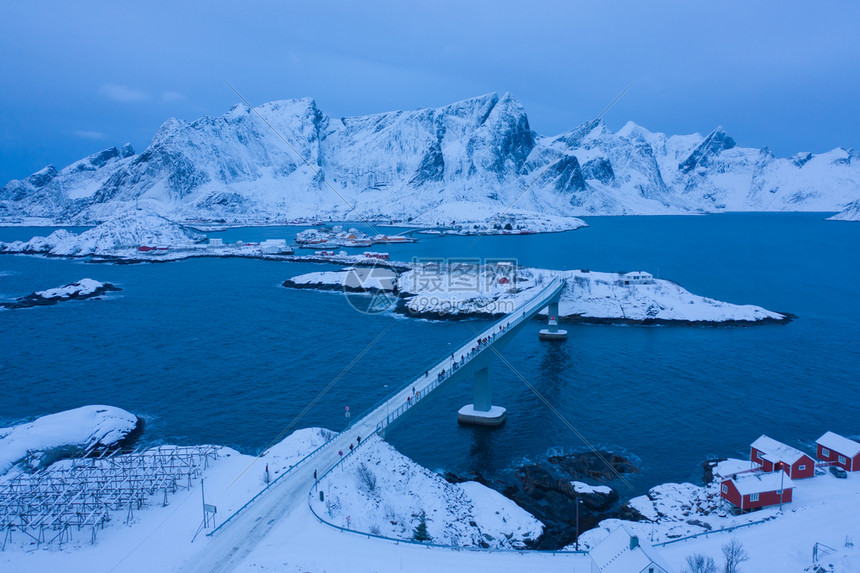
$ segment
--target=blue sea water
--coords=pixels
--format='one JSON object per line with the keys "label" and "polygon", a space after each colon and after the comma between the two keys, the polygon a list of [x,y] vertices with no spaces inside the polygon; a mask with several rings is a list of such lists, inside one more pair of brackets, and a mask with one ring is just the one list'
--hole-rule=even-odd
{"label": "blue sea water", "polygon": [[[444,386],[388,432],[387,438],[402,452],[431,469],[494,475],[525,459],[537,459],[553,451],[581,451],[591,444],[630,455],[642,469],[629,493],[638,493],[659,482],[699,480],[701,462],[710,456],[747,455],[750,442],[763,433],[803,449],[826,430],[860,436],[860,300],[860,224],[824,221],[821,214],[727,214],[695,217],[591,217],[588,228],[560,234],[486,237],[422,237],[420,243],[382,247],[396,260],[414,257],[513,257],[525,265],[559,269],[644,270],[675,281],[696,294],[793,313],[799,318],[786,325],[728,327],[572,325],[566,343],[538,342],[539,322],[526,327],[504,353],[517,372],[498,362],[491,370],[495,403],[508,407],[508,423],[493,430],[457,426],[456,409],[472,400],[469,385]],[[101,403],[122,407],[146,418],[145,443],[217,443],[255,454],[280,437],[286,429],[318,425],[339,429],[346,425],[345,406],[357,415],[485,324],[481,321],[439,322],[356,313],[339,294],[285,289],[279,285],[290,276],[336,266],[237,259],[202,259],[162,264],[118,265],[8,255],[0,256],[0,299],[10,299],[87,277],[119,285],[123,290],[95,300],[0,313],[0,426],[86,404]],[[291,238],[300,227],[239,228],[212,234],[228,241]],[[1,228],[0,240],[27,239],[50,229]],[[298,420],[294,419],[337,377],[335,385]],[[565,420],[556,417],[523,379],[554,405]]]}

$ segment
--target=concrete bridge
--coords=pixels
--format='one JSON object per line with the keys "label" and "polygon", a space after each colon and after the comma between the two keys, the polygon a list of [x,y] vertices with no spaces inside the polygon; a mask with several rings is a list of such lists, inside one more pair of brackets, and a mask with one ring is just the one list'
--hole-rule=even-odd
{"label": "concrete bridge", "polygon": [[472,379],[475,400],[458,411],[459,422],[487,425],[496,425],[505,422],[506,409],[492,404],[489,366],[498,351],[508,344],[525,324],[544,309],[548,309],[549,327],[541,332],[541,338],[562,339],[567,334],[557,328],[558,302],[565,285],[564,279],[555,279],[540,288],[534,296],[515,310],[471,338],[450,355],[443,358],[434,366],[385,398],[332,439],[292,467],[206,536],[206,542],[199,553],[186,563],[182,570],[206,572],[231,570],[240,564],[285,515],[294,516],[297,521],[302,512],[310,512],[306,499],[317,480],[317,476],[326,473],[343,459],[343,453],[362,436],[381,433],[440,385],[454,379]]}
{"label": "concrete bridge", "polygon": [[483,425],[500,425],[506,420],[506,408],[492,404],[492,397],[489,367],[493,360],[515,336],[524,325],[544,309],[548,309],[548,328],[540,331],[541,339],[566,339],[566,331],[558,330],[558,302],[565,285],[564,279],[554,279],[544,286],[528,301],[472,338],[440,361],[423,375],[414,380],[367,415],[372,418],[381,418],[377,423],[377,431],[382,431],[418,401],[422,399],[441,384],[450,380],[472,379],[473,388],[473,402],[464,406],[458,411],[458,420],[463,423]]}

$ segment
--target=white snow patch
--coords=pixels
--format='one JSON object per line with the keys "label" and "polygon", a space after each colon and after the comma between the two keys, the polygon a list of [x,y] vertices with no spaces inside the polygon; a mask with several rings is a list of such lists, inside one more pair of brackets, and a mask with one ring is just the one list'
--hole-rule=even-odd
{"label": "white snow patch", "polygon": [[326,492],[328,514],[325,518],[338,525],[359,531],[401,539],[411,539],[423,511],[426,517],[427,528],[433,543],[476,548],[484,543],[491,547],[508,548],[522,546],[524,541],[539,536],[544,526],[532,516],[496,492],[476,483],[454,485],[405,457],[375,435],[362,442],[360,449],[322,482],[320,488]]}
{"label": "white snow patch", "polygon": [[604,494],[609,495],[612,491],[611,487],[606,486],[594,486],[587,484],[583,482],[576,481],[572,481],[571,483],[577,493],[589,494],[592,493]]}
{"label": "white snow patch", "polygon": [[64,286],[37,292],[35,294],[45,299],[62,298],[68,298],[74,296],[88,295],[105,286],[104,283],[88,278],[84,278],[76,282]]}

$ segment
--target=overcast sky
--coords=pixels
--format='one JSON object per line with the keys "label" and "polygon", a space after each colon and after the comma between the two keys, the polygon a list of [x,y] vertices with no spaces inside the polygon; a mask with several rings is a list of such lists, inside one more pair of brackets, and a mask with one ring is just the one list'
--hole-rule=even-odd
{"label": "overcast sky", "polygon": [[778,155],[860,146],[860,2],[741,1],[699,2],[512,2],[422,1],[396,2],[198,2],[29,2],[0,4],[0,183],[27,175],[51,162],[59,167],[104,148],[130,141],[140,153],[164,119],[220,115],[239,100],[225,83],[226,79],[254,105],[277,99],[311,96],[323,112],[335,117],[440,105],[490,92],[510,92],[525,105],[533,130],[552,135],[595,117],[631,80],[635,85],[604,119],[613,131],[631,120],[653,131],[676,133],[706,132],[722,124],[741,146],[768,147]]}

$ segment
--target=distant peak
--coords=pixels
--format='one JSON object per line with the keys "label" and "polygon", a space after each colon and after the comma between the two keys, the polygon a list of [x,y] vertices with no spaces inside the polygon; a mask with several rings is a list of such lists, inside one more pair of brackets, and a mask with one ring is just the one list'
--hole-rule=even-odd
{"label": "distant peak", "polygon": [[699,166],[706,167],[711,163],[712,158],[719,156],[722,152],[731,149],[735,147],[736,143],[726,132],[722,126],[719,126],[712,131],[690,155],[684,161],[679,164],[679,171],[685,174],[689,173]]}
{"label": "distant peak", "polygon": [[705,142],[711,141],[717,144],[711,148],[720,148],[719,151],[733,148],[736,144],[733,138],[731,138],[723,127],[724,126],[719,125],[705,138]]}
{"label": "distant peak", "polygon": [[641,127],[633,121],[627,121],[623,127],[616,132],[616,135],[623,136],[628,136],[635,130],[639,129]]}

